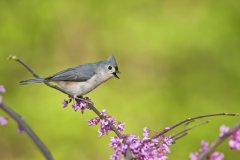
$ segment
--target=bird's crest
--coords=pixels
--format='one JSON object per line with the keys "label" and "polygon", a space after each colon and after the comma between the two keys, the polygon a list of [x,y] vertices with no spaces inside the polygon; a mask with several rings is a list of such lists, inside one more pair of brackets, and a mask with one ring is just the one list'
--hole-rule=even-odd
{"label": "bird's crest", "polygon": [[111,54],[111,55],[107,60],[110,64],[116,67],[118,66],[115,58],[113,54]]}

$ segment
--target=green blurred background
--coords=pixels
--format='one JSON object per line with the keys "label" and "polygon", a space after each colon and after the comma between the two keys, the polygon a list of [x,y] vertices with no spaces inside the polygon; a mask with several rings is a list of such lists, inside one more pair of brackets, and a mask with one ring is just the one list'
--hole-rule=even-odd
{"label": "green blurred background", "polygon": [[[108,159],[112,151],[108,146],[109,142],[109,136],[98,138],[97,127],[88,127],[87,120],[95,115],[88,111],[83,115],[79,112],[75,113],[70,107],[63,110],[61,102],[67,96],[43,85],[33,85],[19,86],[18,81],[33,77],[24,68],[15,62],[6,60],[10,53],[19,56],[36,71],[44,77],[66,68],[89,62],[93,62],[107,58],[110,53],[114,53],[117,59],[121,73],[121,80],[113,79],[89,94],[99,111],[106,107],[108,112],[119,120],[126,123],[125,133],[142,134],[142,128],[146,126],[156,131],[189,117],[211,113],[228,112],[239,112],[240,96],[240,1],[236,0],[221,1],[213,0],[191,1],[165,0],[102,1],[54,0],[43,1],[37,0],[0,0],[0,84],[4,84],[7,90],[4,96],[4,102],[21,114],[50,149],[56,160],[74,160],[78,159],[89,160],[97,159],[102,160]],[[25,134],[17,134],[16,125],[12,119],[9,125],[0,128],[0,160],[39,160],[44,158]],[[169,156],[169,160],[187,160],[189,152],[198,150],[202,138],[211,141],[218,136],[219,125],[224,124],[231,126],[240,121],[238,117],[216,117],[209,119],[211,123],[194,129],[190,134],[172,146],[172,152]],[[229,150],[226,142],[217,150],[225,152],[225,159],[235,160],[239,153]],[[7,115],[1,111],[0,115]]]}

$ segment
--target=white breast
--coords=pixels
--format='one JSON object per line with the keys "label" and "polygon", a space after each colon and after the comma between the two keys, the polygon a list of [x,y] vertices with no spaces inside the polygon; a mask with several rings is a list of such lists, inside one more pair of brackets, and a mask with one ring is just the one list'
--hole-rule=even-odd
{"label": "white breast", "polygon": [[101,78],[104,76],[99,75],[95,75],[87,81],[83,82],[79,82],[65,81],[58,81],[57,83],[59,87],[68,93],[74,96],[84,95],[88,93],[94,89],[102,83],[111,78],[113,76]]}

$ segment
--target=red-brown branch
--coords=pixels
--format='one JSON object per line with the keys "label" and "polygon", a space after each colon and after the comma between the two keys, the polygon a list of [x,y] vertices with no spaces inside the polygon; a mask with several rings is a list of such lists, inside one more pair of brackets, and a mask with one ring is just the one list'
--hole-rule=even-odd
{"label": "red-brown branch", "polygon": [[30,127],[31,126],[28,126],[26,122],[22,120],[20,115],[18,114],[13,110],[9,107],[3,103],[0,103],[0,108],[10,116],[22,127],[23,127],[24,130],[36,145],[45,157],[48,160],[53,160],[53,158],[49,150],[48,149],[40,139],[34,132]]}

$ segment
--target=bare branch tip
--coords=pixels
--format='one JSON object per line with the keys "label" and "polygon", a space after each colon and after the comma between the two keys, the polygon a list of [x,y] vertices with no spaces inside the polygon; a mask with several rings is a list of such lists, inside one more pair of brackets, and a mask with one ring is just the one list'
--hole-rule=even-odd
{"label": "bare branch tip", "polygon": [[18,57],[13,55],[8,55],[10,56],[6,59],[9,60],[18,60]]}
{"label": "bare branch tip", "polygon": [[234,116],[239,116],[239,113],[225,113],[225,115]]}

